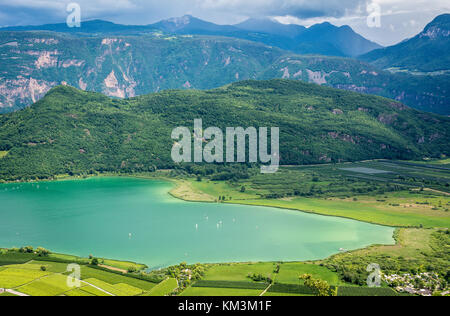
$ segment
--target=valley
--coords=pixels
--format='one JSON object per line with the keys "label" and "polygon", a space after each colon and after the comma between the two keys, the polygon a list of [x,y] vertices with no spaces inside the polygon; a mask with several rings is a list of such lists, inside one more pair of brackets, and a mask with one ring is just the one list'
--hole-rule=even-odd
{"label": "valley", "polygon": [[[248,297],[238,309],[261,307],[266,299],[272,313],[281,306],[277,297],[288,297],[282,306],[298,308],[302,296],[450,296],[450,28],[448,9],[438,1],[410,4],[405,1],[356,3],[285,1],[194,1],[188,5],[183,1],[158,3],[130,0],[111,3],[93,0],[77,3],[3,4],[0,16],[0,296],[108,296],[173,297],[162,307],[179,311],[196,307],[212,313],[215,307],[200,297]],[[394,45],[382,47],[375,40]]]}

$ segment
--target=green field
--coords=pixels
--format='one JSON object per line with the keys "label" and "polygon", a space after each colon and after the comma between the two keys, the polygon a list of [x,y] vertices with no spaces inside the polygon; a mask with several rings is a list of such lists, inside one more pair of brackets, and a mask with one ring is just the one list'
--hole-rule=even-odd
{"label": "green field", "polygon": [[380,296],[384,297],[389,296],[398,296],[398,295],[393,289],[389,288],[371,288],[351,287],[339,287],[338,290],[338,296],[353,296],[351,297],[358,296]]}
{"label": "green field", "polygon": [[58,296],[63,294],[66,292],[71,290],[71,288],[67,286],[67,276],[59,274],[53,274],[34,281],[21,287],[17,288],[17,291],[32,296]]}
{"label": "green field", "polygon": [[33,281],[46,276],[51,273],[45,272],[25,269],[13,268],[8,268],[0,272],[0,288],[12,289],[29,283]]}
{"label": "green field", "polygon": [[261,290],[241,289],[214,288],[190,287],[184,291],[180,296],[218,296],[259,296],[262,292]]}
{"label": "green field", "polygon": [[262,263],[248,264],[242,263],[244,264],[231,264],[217,265],[212,267],[208,269],[203,280],[226,281],[252,281],[248,276],[250,274],[261,274],[265,277],[269,276],[273,276],[273,271],[276,265],[273,263]]}
{"label": "green field", "polygon": [[303,297],[314,296],[312,295],[301,294],[289,293],[280,293],[268,292],[263,295],[266,297]]}
{"label": "green field", "polygon": [[17,297],[15,296],[17,295],[6,292],[3,292],[5,293],[1,293],[0,296],[1,297]]}
{"label": "green field", "polygon": [[143,292],[142,290],[134,287],[133,286],[122,283],[116,284],[110,284],[106,282],[92,278],[90,278],[83,280],[83,281],[89,284],[97,287],[103,289],[103,290],[116,296],[133,296],[142,294]]}
{"label": "green field", "polygon": [[[0,288],[11,289],[23,294],[31,296],[107,296],[111,295],[124,296],[136,296],[144,294],[154,288],[158,284],[149,281],[138,279],[139,275],[132,276],[115,271],[110,271],[87,265],[88,259],[84,259],[68,255],[51,255],[44,257],[40,257],[34,253],[21,253],[16,250],[10,250],[2,249],[0,253],[0,260],[4,265],[0,267]],[[60,261],[74,259],[81,264],[81,277],[82,279],[80,288],[72,288],[67,285],[67,264]],[[127,267],[130,263],[111,260],[109,262],[117,266]],[[170,279],[166,287],[172,284]],[[7,293],[2,296],[9,296]],[[144,266],[142,265],[136,264],[136,266]],[[57,262],[51,260],[58,260]]]}
{"label": "green field", "polygon": [[276,276],[275,283],[296,284],[303,284],[303,281],[299,281],[299,276],[306,274],[311,274],[314,278],[323,280],[328,282],[329,284],[337,286],[343,283],[339,280],[339,276],[335,273],[324,267],[318,265],[301,263],[284,263],[280,265],[280,271]]}
{"label": "green field", "polygon": [[72,297],[79,297],[94,296],[96,295],[91,294],[86,291],[84,291],[84,287],[71,290],[67,292],[63,295]]}
{"label": "green field", "polygon": [[[138,271],[142,270],[148,267],[145,265],[132,262],[121,261],[101,258],[99,258],[100,264],[111,267],[127,271],[130,268],[134,268]],[[48,257],[67,262],[73,262],[83,264],[89,263],[90,259],[82,258],[75,256],[63,254],[55,254],[51,253]]]}
{"label": "green field", "polygon": [[443,166],[448,165],[450,165],[450,158],[446,158],[444,159],[429,159],[425,161],[414,161],[414,163],[423,164],[439,165]]}
{"label": "green field", "polygon": [[[284,208],[332,216],[336,216],[349,218],[371,223],[379,224],[388,226],[405,227],[450,227],[450,213],[441,211],[434,211],[430,209],[423,210],[422,208],[414,207],[390,206],[383,202],[376,202],[377,197],[362,199],[357,202],[349,200],[332,200],[312,198],[302,198],[290,200],[256,200],[232,201],[232,203]],[[422,198],[405,198],[405,204],[411,205],[415,205],[417,200],[422,200]],[[448,198],[442,198],[442,200],[448,201]]]}
{"label": "green field", "polygon": [[99,297],[112,296],[109,294],[105,293],[105,292],[98,289],[94,287],[90,286],[83,286],[81,289],[89,294],[93,296],[101,296]]}
{"label": "green field", "polygon": [[114,284],[125,283],[140,289],[144,291],[148,291],[155,287],[157,283],[154,283],[129,277],[122,275],[92,268],[88,266],[81,266],[81,280],[92,279],[96,279],[110,284]]}
{"label": "green field", "polygon": [[4,249],[0,249],[0,266],[6,265],[19,264],[25,263],[38,257],[34,254],[28,253],[21,253],[13,252],[15,253],[8,252]]}
{"label": "green field", "polygon": [[178,286],[177,280],[173,278],[169,278],[157,285],[147,293],[143,296],[166,296],[172,293]]}

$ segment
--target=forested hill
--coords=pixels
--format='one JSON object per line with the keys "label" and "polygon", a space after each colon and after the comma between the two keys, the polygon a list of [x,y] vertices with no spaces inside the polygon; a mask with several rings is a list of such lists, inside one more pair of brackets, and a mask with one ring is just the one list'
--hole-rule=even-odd
{"label": "forested hill", "polygon": [[172,147],[171,132],[174,127],[183,126],[193,128],[193,120],[202,117],[205,129],[210,126],[227,127],[267,126],[280,128],[281,164],[303,164],[361,160],[378,158],[413,159],[449,154],[450,118],[416,111],[392,100],[287,80],[266,81],[244,81],[210,91],[167,91],[124,100],[112,99],[98,93],[86,92],[67,86],[54,87],[44,98],[32,106],[20,111],[0,116],[0,180],[46,178],[59,174],[76,174],[107,171],[135,172],[174,167],[170,157]]}

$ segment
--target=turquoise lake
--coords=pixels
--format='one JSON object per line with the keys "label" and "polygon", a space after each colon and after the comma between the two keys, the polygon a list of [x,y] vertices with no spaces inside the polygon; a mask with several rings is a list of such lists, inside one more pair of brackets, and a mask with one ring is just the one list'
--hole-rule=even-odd
{"label": "turquoise lake", "polygon": [[394,228],[369,224],[347,219],[323,216],[273,208],[209,203],[190,203],[173,198],[168,193],[173,185],[167,182],[130,178],[99,178],[83,180],[52,182],[9,184],[0,184],[0,247],[42,246],[55,252],[71,254],[86,257],[91,254],[98,257],[133,261],[146,264],[151,268],[160,268],[185,261],[189,263],[245,262],[250,261],[297,261],[322,259],[339,252],[341,248],[349,250],[362,248],[374,244],[394,244],[393,236]]}

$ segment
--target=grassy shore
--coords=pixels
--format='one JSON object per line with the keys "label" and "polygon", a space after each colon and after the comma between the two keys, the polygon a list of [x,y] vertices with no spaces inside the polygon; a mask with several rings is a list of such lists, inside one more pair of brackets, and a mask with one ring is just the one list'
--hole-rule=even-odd
{"label": "grassy shore", "polygon": [[225,182],[199,182],[194,179],[177,181],[177,187],[170,192],[173,196],[187,201],[208,202],[217,201],[216,196],[227,196],[226,203],[272,207],[295,210],[323,215],[343,217],[381,225],[397,227],[425,227],[430,228],[435,227],[450,228],[450,213],[441,209],[435,209],[439,205],[447,205],[450,201],[448,196],[437,194],[420,194],[411,195],[409,191],[404,191],[372,196],[359,196],[355,201],[355,198],[304,198],[258,199],[256,194],[252,192],[246,193],[239,192],[237,188],[230,185]]}

